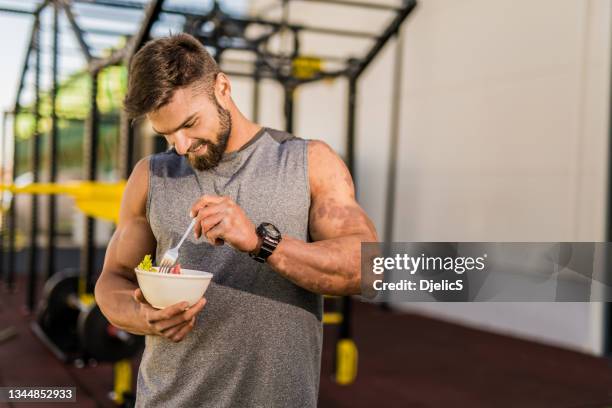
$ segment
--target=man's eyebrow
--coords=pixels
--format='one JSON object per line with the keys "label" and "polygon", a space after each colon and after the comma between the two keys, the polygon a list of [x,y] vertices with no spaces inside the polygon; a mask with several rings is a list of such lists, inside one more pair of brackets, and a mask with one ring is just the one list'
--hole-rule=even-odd
{"label": "man's eyebrow", "polygon": [[182,128],[194,118],[197,114],[198,113],[193,113],[193,114],[186,118],[179,126],[172,130],[167,132],[163,132],[156,130],[153,126],[153,131],[157,133],[157,134],[164,135],[171,134],[177,131]]}

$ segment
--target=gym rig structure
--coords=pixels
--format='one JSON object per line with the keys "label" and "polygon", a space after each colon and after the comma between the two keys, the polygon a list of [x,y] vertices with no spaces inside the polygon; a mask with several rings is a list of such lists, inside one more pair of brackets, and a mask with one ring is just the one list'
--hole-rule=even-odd
{"label": "gym rig structure", "polygon": [[[6,132],[7,114],[13,117],[13,136],[17,135],[17,116],[24,111],[34,116],[34,133],[31,138],[31,168],[34,186],[39,182],[41,161],[40,144],[41,48],[40,44],[41,12],[48,7],[53,7],[51,86],[50,92],[49,181],[51,185],[57,181],[58,119],[56,105],[60,48],[59,12],[63,12],[87,65],[86,69],[91,79],[91,90],[84,139],[84,178],[92,183],[96,181],[99,136],[98,81],[101,71],[112,66],[128,66],[133,55],[151,36],[154,25],[163,25],[166,16],[183,16],[182,31],[192,34],[202,42],[229,76],[253,79],[252,119],[257,122],[259,115],[260,81],[264,79],[276,80],[284,89],[285,130],[293,132],[295,91],[301,86],[321,80],[345,78],[348,82],[345,152],[344,161],[355,178],[355,128],[359,78],[392,37],[396,37],[397,52],[393,80],[396,89],[392,103],[391,159],[389,163],[389,196],[384,236],[387,241],[392,239],[394,187],[399,116],[399,97],[401,73],[401,42],[398,34],[403,23],[416,6],[416,0],[399,0],[396,6],[345,0],[282,0],[275,6],[281,8],[283,18],[275,20],[258,17],[238,17],[226,14],[215,0],[208,11],[166,6],[163,0],[153,0],[147,3],[128,0],[46,0],[31,9],[0,7],[0,12],[32,14],[34,22],[12,112],[5,112],[3,123]],[[56,231],[57,205],[55,196],[51,193],[47,210],[49,225],[47,238],[46,281],[43,297],[36,311],[37,317],[32,329],[62,360],[82,363],[92,359],[116,363],[115,402],[130,403],[128,360],[142,345],[142,339],[112,328],[99,311],[92,296],[95,281],[94,250],[95,218],[88,214],[84,227],[84,235],[79,268],[56,272]],[[296,2],[321,3],[386,12],[390,15],[389,24],[379,33],[310,26],[288,22],[290,4]],[[351,297],[342,297],[338,311],[325,312],[324,323],[338,325],[339,331],[336,352],[336,380],[340,385],[353,383],[357,369],[357,350],[351,336]],[[303,55],[300,45],[303,33],[354,38],[369,43],[367,51],[362,57]],[[14,288],[15,268],[16,196],[12,196],[7,216],[3,210],[0,258],[0,278],[4,277],[7,287]],[[27,304],[28,311],[35,311],[38,274],[36,264],[38,254],[35,242],[38,229],[38,194],[32,194]],[[122,181],[127,179],[135,162],[134,141],[136,131],[121,110],[119,121],[119,173]],[[126,32],[89,26],[78,19],[85,17],[103,22],[129,18],[136,12],[143,16],[135,32]],[[34,103],[30,109],[20,105],[27,72],[34,69]],[[126,46],[109,51],[107,47],[96,47],[86,39],[89,34],[108,37]],[[289,50],[273,51],[271,43],[278,36],[291,39]],[[251,55],[250,59],[238,61],[226,58],[227,51],[238,51]],[[11,180],[2,179],[3,185],[15,182],[17,158],[13,159]],[[160,136],[155,146],[155,151],[163,151],[167,146]],[[6,136],[1,144],[3,164],[8,149]],[[250,69],[229,69],[227,65],[239,65]],[[247,30],[253,27],[258,34],[247,36]],[[16,152],[17,137],[13,137],[12,151]],[[332,299],[327,298],[326,309]]]}

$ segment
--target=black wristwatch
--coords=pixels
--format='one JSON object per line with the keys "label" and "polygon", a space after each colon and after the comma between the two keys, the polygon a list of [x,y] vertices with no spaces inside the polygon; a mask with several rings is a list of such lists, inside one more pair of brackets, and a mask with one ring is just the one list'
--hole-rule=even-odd
{"label": "black wristwatch", "polygon": [[280,231],[271,223],[264,222],[259,225],[256,230],[257,235],[261,238],[261,246],[258,252],[249,254],[255,261],[262,263],[266,262],[267,258],[271,255],[281,240],[282,238]]}

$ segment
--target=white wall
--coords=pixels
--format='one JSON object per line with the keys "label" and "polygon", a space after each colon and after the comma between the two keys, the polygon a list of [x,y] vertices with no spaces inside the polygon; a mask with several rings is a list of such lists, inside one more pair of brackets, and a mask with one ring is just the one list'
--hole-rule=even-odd
{"label": "white wall", "polygon": [[[604,241],[608,95],[609,91],[610,3],[606,1],[475,1],[457,2],[425,0],[405,30],[406,84],[404,90],[400,172],[403,177],[398,184],[396,240],[432,241],[437,240],[460,241]],[[530,303],[444,304],[408,304],[404,308],[597,353],[601,348],[601,305],[584,303],[562,304]]]}
{"label": "white wall", "polygon": [[[400,142],[394,241],[604,241],[607,134],[611,6],[608,0],[423,0],[404,26],[404,71],[401,106]],[[471,304],[417,303],[404,305],[400,308],[594,353],[601,351],[601,305],[584,303],[493,303]],[[360,81],[356,174],[359,190],[359,199],[381,232],[384,220],[394,45],[391,41]],[[343,154],[346,114],[345,83],[301,92],[295,134],[310,138],[323,138]],[[387,20],[374,12],[341,15],[329,8],[326,14],[311,4],[291,13],[296,22],[376,31]],[[307,43],[312,52],[346,54],[368,48],[361,45],[311,39]],[[275,100],[264,109],[282,109],[282,104]]]}

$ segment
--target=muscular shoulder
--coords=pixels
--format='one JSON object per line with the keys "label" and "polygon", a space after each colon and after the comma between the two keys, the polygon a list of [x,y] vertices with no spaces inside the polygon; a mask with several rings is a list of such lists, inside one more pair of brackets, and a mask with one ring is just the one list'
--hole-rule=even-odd
{"label": "muscular shoulder", "polygon": [[313,196],[323,193],[334,191],[339,195],[348,195],[354,199],[354,187],[352,178],[348,169],[344,162],[336,152],[325,142],[318,140],[308,140],[308,156],[309,182]]}
{"label": "muscular shoulder", "polygon": [[120,218],[127,216],[145,216],[146,204],[148,194],[149,168],[150,155],[138,161],[128,179],[122,200]]}

